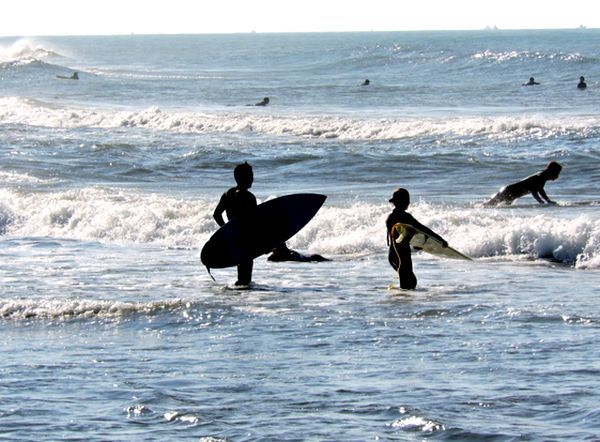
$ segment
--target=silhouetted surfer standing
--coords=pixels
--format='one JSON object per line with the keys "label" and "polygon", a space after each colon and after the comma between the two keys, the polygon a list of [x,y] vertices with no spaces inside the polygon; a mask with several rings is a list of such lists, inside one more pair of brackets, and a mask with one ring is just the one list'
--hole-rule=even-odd
{"label": "silhouetted surfer standing", "polygon": [[414,289],[417,284],[417,279],[413,271],[410,241],[412,235],[407,236],[399,243],[395,242],[398,237],[397,233],[393,227],[398,223],[408,224],[418,229],[436,239],[440,241],[443,247],[447,247],[448,243],[439,235],[416,220],[411,214],[406,211],[410,203],[410,196],[408,191],[403,188],[399,188],[394,191],[392,198],[388,201],[394,204],[394,209],[388,217],[386,221],[387,233],[387,239],[389,247],[388,258],[389,263],[398,273],[401,288],[406,289]]}
{"label": "silhouetted surfer standing", "polygon": [[[253,183],[253,168],[246,162],[236,166],[234,170],[234,178],[237,184],[236,186],[226,191],[222,196],[213,214],[215,220],[219,226],[223,226],[225,222],[222,215],[226,213],[228,220],[251,213],[256,208],[257,204],[256,198],[249,190]],[[253,261],[252,259],[240,264],[237,266],[238,278],[235,284],[237,286],[246,286],[250,285],[252,279]]]}

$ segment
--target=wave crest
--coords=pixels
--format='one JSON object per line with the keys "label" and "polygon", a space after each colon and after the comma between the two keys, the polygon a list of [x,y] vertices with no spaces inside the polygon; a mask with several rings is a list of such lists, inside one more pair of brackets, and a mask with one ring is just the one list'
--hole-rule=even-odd
{"label": "wave crest", "polygon": [[480,137],[501,140],[530,139],[547,139],[559,136],[572,135],[579,138],[600,137],[600,117],[590,116],[584,118],[519,116],[433,118],[429,117],[371,118],[347,116],[274,115],[226,111],[204,112],[166,111],[156,107],[135,111],[109,110],[92,110],[77,108],[62,108],[35,100],[17,97],[0,98],[0,118],[4,123],[42,126],[54,128],[74,128],[89,127],[108,128],[131,127],[180,133],[257,133],[275,136],[302,137],[348,140],[397,140],[409,138],[443,137],[447,139],[470,137]]}
{"label": "wave crest", "polygon": [[19,39],[11,45],[7,47],[0,46],[0,64],[4,63],[21,64],[28,64],[33,62],[40,61],[53,57],[62,57],[61,54],[53,50],[44,47],[30,39]]}
{"label": "wave crest", "polygon": [[[194,249],[199,247],[217,230],[212,215],[217,200],[188,200],[159,195],[93,187],[84,189],[52,193],[21,193],[8,189],[0,190],[0,227],[7,235],[23,237],[48,237],[119,243],[145,243],[168,247]],[[580,269],[600,269],[600,221],[590,213],[572,217],[572,211],[558,208],[551,213],[537,214],[517,209],[488,209],[462,206],[450,207],[420,202],[411,206],[411,213],[423,223],[446,238],[451,245],[474,258],[514,258],[544,259],[568,264]],[[291,247],[331,256],[356,256],[386,253],[385,219],[390,209],[388,204],[357,203],[344,206],[324,206],[310,223],[288,242]]]}

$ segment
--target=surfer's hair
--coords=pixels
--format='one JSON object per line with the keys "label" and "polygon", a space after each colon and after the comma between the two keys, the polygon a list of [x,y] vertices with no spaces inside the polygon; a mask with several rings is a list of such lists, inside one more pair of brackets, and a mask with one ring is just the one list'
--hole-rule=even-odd
{"label": "surfer's hair", "polygon": [[562,171],[562,167],[558,162],[554,161],[550,161],[546,167],[546,170],[551,173],[554,174],[560,173],[561,169]]}
{"label": "surfer's hair", "polygon": [[234,179],[238,185],[247,185],[249,181],[251,183],[253,177],[253,173],[252,166],[246,162],[237,165],[234,169]]}
{"label": "surfer's hair", "polygon": [[391,199],[388,201],[397,204],[408,204],[410,201],[410,196],[408,191],[404,188],[399,188],[394,191],[394,192]]}

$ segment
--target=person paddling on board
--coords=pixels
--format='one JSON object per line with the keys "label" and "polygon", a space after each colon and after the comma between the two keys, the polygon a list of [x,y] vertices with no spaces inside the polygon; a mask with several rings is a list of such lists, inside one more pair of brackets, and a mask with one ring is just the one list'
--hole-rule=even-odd
{"label": "person paddling on board", "polygon": [[305,262],[319,262],[330,261],[330,260],[318,254],[306,255],[300,253],[294,250],[288,248],[285,242],[273,248],[271,255],[267,259],[272,262],[282,262],[286,261]]}
{"label": "person paddling on board", "polygon": [[398,237],[398,233],[393,228],[395,224],[400,223],[407,224],[412,226],[440,241],[443,247],[448,247],[448,243],[439,235],[416,220],[411,214],[406,211],[410,203],[410,196],[408,191],[403,188],[399,188],[394,191],[392,198],[388,201],[394,204],[394,209],[388,217],[386,221],[387,233],[387,240],[389,248],[388,256],[388,260],[391,266],[397,271],[400,282],[400,287],[404,289],[414,289],[417,284],[417,279],[413,271],[410,242],[411,236],[407,236],[404,240],[399,243],[395,242]]}
{"label": "person paddling on board", "polygon": [[[223,218],[223,212],[225,212],[229,221],[235,217],[246,215],[254,210],[257,205],[256,197],[249,191],[253,182],[253,171],[251,166],[246,162],[236,166],[234,170],[234,178],[237,184],[236,186],[226,191],[222,196],[213,214],[215,220],[219,226],[223,226],[225,222]],[[238,278],[235,285],[240,286],[246,286],[250,284],[252,279],[253,261],[252,259],[240,264],[237,266]]]}
{"label": "person paddling on board", "polygon": [[482,205],[487,207],[501,205],[501,204],[510,205],[515,200],[529,193],[541,204],[557,204],[547,196],[544,190],[544,186],[549,179],[553,181],[558,178],[562,168],[560,164],[555,161],[551,161],[544,170],[536,174],[530,176],[518,182],[505,186]]}
{"label": "person paddling on board", "polygon": [[55,76],[60,79],[73,80],[79,80],[79,77],[77,72],[73,72],[73,74],[72,75],[68,77],[60,75]]}

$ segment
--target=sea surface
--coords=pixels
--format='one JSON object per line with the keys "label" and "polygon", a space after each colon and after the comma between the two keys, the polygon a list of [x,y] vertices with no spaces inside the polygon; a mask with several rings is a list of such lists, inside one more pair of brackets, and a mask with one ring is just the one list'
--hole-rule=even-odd
{"label": "sea surface", "polygon": [[[0,38],[0,440],[164,441],[353,440],[593,441],[600,433],[600,30],[441,32]],[[331,262],[308,264],[255,261],[253,289],[235,290],[236,269],[213,269],[214,282],[198,259],[203,245],[218,228],[211,215],[222,193],[234,184],[233,167],[247,160],[254,168],[253,192],[260,202],[291,193],[317,192],[328,196],[317,216],[287,244],[295,250],[327,256]],[[418,289],[403,292],[387,259],[385,220],[392,208],[388,200],[399,185],[411,191],[410,213],[475,261],[454,261],[414,252]],[[509,207],[483,208],[481,203],[502,186],[539,171],[552,159],[564,165],[559,180],[547,182],[546,191],[558,206],[539,205],[528,195]],[[586,78],[588,90],[576,89],[580,75]],[[530,76],[542,84],[524,88]],[[80,80],[59,79],[77,71]],[[253,105],[269,96],[268,107]]]}

